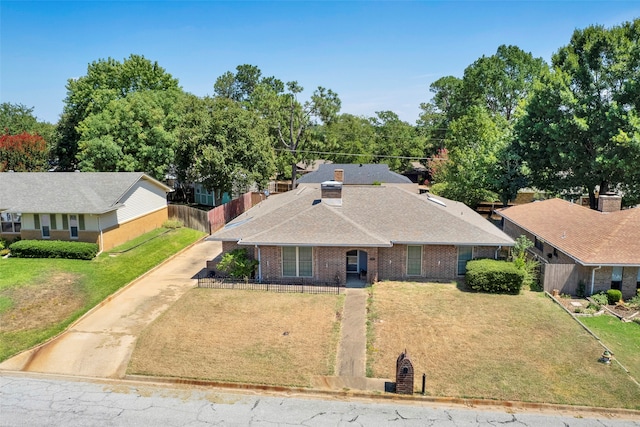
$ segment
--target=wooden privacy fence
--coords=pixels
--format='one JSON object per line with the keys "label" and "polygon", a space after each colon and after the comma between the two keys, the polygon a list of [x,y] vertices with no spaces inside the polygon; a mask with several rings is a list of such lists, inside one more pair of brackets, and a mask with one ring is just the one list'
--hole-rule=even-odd
{"label": "wooden privacy fence", "polygon": [[578,273],[578,266],[574,264],[545,264],[547,263],[541,265],[542,269],[542,281],[544,291],[551,293],[553,289],[558,289],[562,293],[571,295],[575,295],[576,293],[579,280]]}
{"label": "wooden privacy fence", "polygon": [[186,227],[209,233],[210,233],[210,229],[208,215],[209,212],[183,205],[178,205],[168,204],[168,214],[169,218],[176,218],[183,222]]}
{"label": "wooden privacy fence", "polygon": [[287,293],[327,294],[339,294],[343,292],[344,286],[330,283],[325,283],[321,284],[308,282],[310,283],[299,283],[272,280],[259,282],[253,279],[239,279],[208,277],[198,277],[198,288],[253,290]]}
{"label": "wooden privacy fence", "polygon": [[256,204],[260,202],[261,198],[259,193],[247,192],[241,196],[225,204],[216,207],[208,212],[209,223],[211,230],[210,232],[213,233],[221,228],[226,224],[252,207]]}

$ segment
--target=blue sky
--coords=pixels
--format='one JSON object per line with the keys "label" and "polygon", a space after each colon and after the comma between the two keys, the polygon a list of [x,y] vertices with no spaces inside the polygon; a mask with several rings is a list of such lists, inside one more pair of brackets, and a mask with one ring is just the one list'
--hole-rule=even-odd
{"label": "blue sky", "polygon": [[0,5],[0,101],[23,104],[33,109],[38,119],[56,123],[63,108],[67,80],[85,75],[88,63],[110,57],[121,61],[131,54],[140,54],[156,62],[180,82],[184,90],[199,96],[210,95],[217,77],[241,64],[257,65],[265,76],[274,76],[284,81],[296,80],[305,88],[304,99],[319,85],[337,92],[342,102],[342,112],[370,117],[377,111],[391,110],[413,125],[418,117],[420,103],[430,100],[429,84],[446,74],[461,77],[465,68],[483,55],[493,55],[500,44],[515,45],[549,62],[553,53],[568,43],[574,29],[596,24],[608,27],[640,17],[640,1],[392,1],[327,1],[233,2],[211,1],[107,1],[2,1]]}

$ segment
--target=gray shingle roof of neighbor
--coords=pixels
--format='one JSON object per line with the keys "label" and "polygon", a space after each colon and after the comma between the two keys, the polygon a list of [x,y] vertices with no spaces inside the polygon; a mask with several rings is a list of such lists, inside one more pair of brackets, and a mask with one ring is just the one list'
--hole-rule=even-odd
{"label": "gray shingle roof of neighbor", "polygon": [[375,182],[381,183],[398,184],[411,184],[412,182],[406,177],[397,173],[390,171],[388,165],[384,164],[320,164],[317,171],[311,172],[301,177],[296,181],[300,184],[319,183],[334,179],[334,169],[344,169],[344,185],[371,185]]}
{"label": "gray shingle roof of neighbor", "polygon": [[141,172],[2,172],[0,176],[0,206],[10,212],[47,213],[82,213],[99,214],[114,210],[121,206],[121,199],[131,187],[141,179],[150,181],[169,192],[171,188]]}
{"label": "gray shingle roof of neighbor", "polygon": [[414,244],[438,244],[486,246],[513,246],[513,240],[492,224],[462,203],[415,193],[396,186],[344,186],[342,190],[342,206],[331,206],[321,200],[320,184],[313,184],[268,198],[243,214],[213,235],[214,240],[237,241],[241,244],[252,245],[373,246],[379,247],[390,246],[395,243]]}

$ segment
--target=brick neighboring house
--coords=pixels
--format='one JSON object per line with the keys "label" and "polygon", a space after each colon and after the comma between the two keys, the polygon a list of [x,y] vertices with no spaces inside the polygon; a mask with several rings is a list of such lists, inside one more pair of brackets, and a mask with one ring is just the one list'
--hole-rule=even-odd
{"label": "brick neighboring house", "polygon": [[8,240],[21,239],[43,239],[77,241],[97,243],[101,250],[106,250],[161,226],[168,216],[166,195],[171,188],[141,172],[72,172],[68,173],[54,172],[5,172],[0,174],[0,237]]}
{"label": "brick neighboring house", "polygon": [[503,230],[514,239],[522,235],[526,236],[535,244],[531,251],[543,264],[543,280],[545,290],[557,289],[561,292],[575,295],[580,281],[584,282],[587,294],[614,289],[621,289],[624,298],[633,297],[640,286],[640,208],[621,210],[621,197],[614,195],[600,195],[599,200],[599,207],[597,211],[559,199],[553,199],[505,208],[497,212],[503,217]]}
{"label": "brick neighboring house", "polygon": [[[467,260],[480,257],[497,257],[501,248],[512,246],[514,241],[492,224],[461,203],[418,193],[417,185],[413,183],[414,192],[407,187],[392,185],[345,185],[336,180],[315,184],[305,184],[289,192],[270,197],[238,217],[211,237],[222,242],[224,253],[238,247],[244,247],[259,263],[258,280],[301,280],[320,283],[343,283],[352,278],[370,282],[387,279],[427,280],[453,280],[464,274]],[[219,258],[208,263],[208,269],[215,269]],[[338,179],[345,171],[337,170]]]}

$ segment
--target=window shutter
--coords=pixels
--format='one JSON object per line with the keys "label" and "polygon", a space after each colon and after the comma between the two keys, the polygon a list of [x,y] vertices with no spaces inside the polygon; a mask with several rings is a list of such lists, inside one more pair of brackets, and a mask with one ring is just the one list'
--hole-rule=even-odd
{"label": "window shutter", "polygon": [[79,214],[78,219],[79,217],[79,229],[82,231],[86,230],[85,229],[85,221],[84,214]]}
{"label": "window shutter", "polygon": [[56,222],[57,218],[56,214],[50,214],[51,224],[51,229],[53,230],[57,229],[57,224]]}
{"label": "window shutter", "polygon": [[40,223],[40,219],[39,214],[34,214],[34,227],[35,229],[39,229],[41,228]]}
{"label": "window shutter", "polygon": [[62,229],[64,230],[68,230],[68,215],[64,214],[62,216]]}

